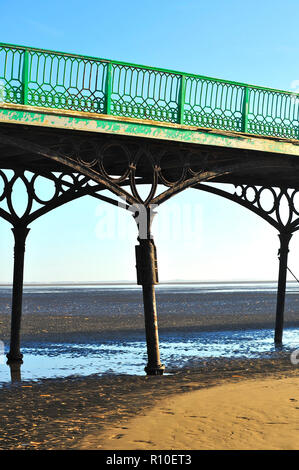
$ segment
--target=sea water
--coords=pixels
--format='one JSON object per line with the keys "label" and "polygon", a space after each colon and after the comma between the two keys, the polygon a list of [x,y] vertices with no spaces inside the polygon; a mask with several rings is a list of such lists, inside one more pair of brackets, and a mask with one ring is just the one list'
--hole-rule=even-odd
{"label": "sea water", "polygon": [[[98,341],[87,341],[83,343],[53,342],[22,342],[23,363],[21,367],[21,377],[23,381],[74,376],[86,376],[92,374],[124,374],[143,375],[147,359],[144,332],[130,332],[118,335],[114,339],[102,338]],[[251,359],[272,356],[299,348],[298,328],[284,328],[283,347],[279,350],[275,347],[273,339],[273,329],[257,329],[214,331],[190,331],[160,332],[160,351],[162,360],[168,370],[179,369],[188,365],[199,365],[205,360],[216,358],[226,358],[230,359],[245,358]],[[233,283],[171,284],[158,286],[156,291],[174,293],[230,293],[251,292],[274,293],[276,288],[275,283],[240,283]],[[87,284],[76,286],[70,284],[61,286],[41,286],[35,285],[25,286],[24,292],[27,297],[33,294],[49,294],[58,296],[76,290],[103,290],[110,293],[117,292],[133,291],[137,287],[133,285],[101,285]],[[9,383],[11,379],[10,369],[3,354],[0,363],[0,384]],[[299,294],[299,285],[294,283],[288,283],[288,294]],[[3,285],[0,289],[0,296],[10,289]]]}

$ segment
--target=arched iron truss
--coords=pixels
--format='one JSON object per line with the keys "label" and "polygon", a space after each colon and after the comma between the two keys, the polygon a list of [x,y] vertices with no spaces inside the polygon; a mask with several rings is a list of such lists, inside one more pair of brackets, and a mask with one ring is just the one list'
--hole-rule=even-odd
{"label": "arched iron truss", "polygon": [[245,184],[238,185],[234,185],[234,192],[204,184],[200,184],[193,187],[200,190],[221,196],[238,204],[248,209],[266,221],[279,232],[280,247],[278,252],[279,262],[279,271],[277,295],[276,313],[275,334],[274,338],[277,345],[282,343],[284,312],[288,260],[289,244],[294,232],[299,231],[299,188],[295,188],[264,186],[249,185]]}
{"label": "arched iron truss", "polygon": [[231,191],[205,184],[200,184],[193,187],[199,190],[215,194],[230,200],[248,209],[266,221],[281,233],[293,233],[299,229],[299,188],[293,188],[249,185],[245,184],[239,185],[234,185],[233,191]]}
{"label": "arched iron truss", "polygon": [[[11,344],[8,358],[11,363],[23,360],[20,351],[20,330],[25,242],[29,230],[28,225],[39,217],[60,206],[83,196],[88,195],[129,210],[135,217],[139,230],[139,244],[136,248],[137,278],[143,289],[148,360],[146,370],[148,374],[162,374],[165,368],[160,362],[154,285],[158,282],[156,249],[150,230],[153,207],[158,206],[180,192],[190,187],[220,195],[249,209],[267,221],[279,231],[281,243],[280,254],[280,267],[275,338],[276,342],[281,342],[282,332],[288,244],[293,232],[299,229],[299,207],[296,207],[298,190],[283,187],[279,188],[241,184],[236,187],[233,193],[205,184],[212,181],[222,181],[221,178],[246,172],[285,167],[289,163],[278,159],[259,158],[241,159],[234,156],[225,158],[215,150],[203,151],[191,151],[186,147],[168,147],[159,143],[151,144],[137,140],[124,142],[118,139],[89,138],[58,136],[54,144],[43,144],[24,138],[0,134],[0,143],[34,155],[39,159],[37,163],[48,162],[49,168],[28,163],[24,167],[20,162],[10,171],[0,170],[0,216],[12,224],[15,238],[15,254],[12,311]],[[27,202],[21,216],[14,206],[14,189],[17,184],[22,184],[27,194]],[[52,195],[44,198],[39,192],[39,182],[43,178],[52,184]],[[145,236],[141,236],[140,225],[140,211],[145,213],[147,225]],[[150,186],[147,196],[142,197],[138,188],[142,183]],[[266,191],[272,200],[270,207],[265,207],[262,198]],[[289,214],[285,219],[280,211],[284,201],[289,209]],[[115,197],[107,197],[100,193],[104,190],[109,190]]]}
{"label": "arched iron truss", "polygon": [[[105,189],[103,185],[95,183],[90,178],[78,173],[64,171],[64,172],[43,171],[39,172],[19,170],[0,171],[0,211],[0,216],[15,227],[26,227],[41,216],[69,202],[87,195],[89,195],[106,202],[117,205],[116,201],[99,193]],[[15,187],[20,181],[27,193],[23,193],[26,199],[24,204],[25,208],[20,215],[15,207],[13,195]],[[41,193],[40,182],[47,183],[51,183],[52,194],[45,197]],[[1,207],[1,202],[5,202],[6,208]],[[130,208],[126,205],[126,209]]]}
{"label": "arched iron truss", "polygon": [[[64,167],[69,172],[82,175],[98,184],[100,188],[109,190],[116,196],[126,200],[130,206],[143,204],[146,208],[153,204],[160,205],[171,197],[189,187],[193,187],[202,182],[210,181],[239,172],[249,172],[252,168],[256,171],[260,169],[286,167],[288,163],[274,157],[270,160],[259,155],[249,160],[240,159],[235,155],[223,158],[222,154],[215,150],[203,151],[205,150],[190,151],[186,146],[165,148],[165,144],[148,144],[143,141],[139,143],[135,141],[127,143],[119,139],[84,138],[72,136],[68,138],[64,135],[53,144],[47,146],[30,140],[7,135],[0,133],[0,143],[37,155]],[[150,185],[150,191],[144,199],[140,194],[137,186],[141,184]],[[168,188],[158,194],[158,185]]]}

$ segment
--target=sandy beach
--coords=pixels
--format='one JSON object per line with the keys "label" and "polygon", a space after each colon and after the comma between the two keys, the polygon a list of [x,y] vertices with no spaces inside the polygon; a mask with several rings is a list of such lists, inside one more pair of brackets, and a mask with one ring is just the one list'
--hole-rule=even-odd
{"label": "sandy beach", "polygon": [[[288,355],[279,359],[243,360],[226,360],[210,361],[197,369],[185,369],[173,374],[158,377],[109,375],[80,378],[50,379],[37,382],[6,385],[0,391],[0,412],[1,420],[0,449],[45,449],[49,450],[66,449],[183,449],[212,448],[212,441],[215,437],[214,448],[241,448],[245,445],[249,448],[268,448],[291,449],[298,448],[298,366],[291,365]],[[270,430],[276,440],[269,442]],[[283,432],[286,439],[278,440],[279,434]],[[226,418],[230,424],[225,431],[224,425]],[[234,440],[229,432],[237,432]],[[219,429],[218,440],[214,434]],[[244,436],[252,436],[249,441]],[[145,426],[142,433],[139,428]]]}
{"label": "sandy beach", "polygon": [[[104,374],[7,383],[0,388],[0,450],[37,449],[164,449],[261,448],[294,449],[299,447],[298,390],[298,367],[290,363],[290,351],[283,351],[260,358],[218,358],[202,359],[184,367],[168,367],[169,374],[159,377],[148,377],[141,375]],[[94,341],[98,344],[105,339],[118,340],[144,331],[141,299],[139,293],[72,292],[62,295],[24,294],[24,313],[22,327],[22,344],[36,344],[44,347],[53,341],[73,344]],[[234,330],[238,332],[253,328],[273,328],[275,294],[239,294],[199,295],[158,293],[159,322],[161,335],[168,331],[175,331],[178,335],[204,331]],[[0,315],[1,337],[7,342],[9,335],[9,291],[0,296]],[[286,312],[286,326],[299,326],[297,310],[298,295],[288,297]]]}
{"label": "sandy beach", "polygon": [[236,384],[225,384],[194,392],[181,394],[163,400],[147,413],[115,426],[106,429],[101,435],[89,435],[77,446],[82,449],[129,450],[178,450],[182,449],[189,450],[299,450],[299,376],[280,379],[276,377],[269,379],[244,380]]}

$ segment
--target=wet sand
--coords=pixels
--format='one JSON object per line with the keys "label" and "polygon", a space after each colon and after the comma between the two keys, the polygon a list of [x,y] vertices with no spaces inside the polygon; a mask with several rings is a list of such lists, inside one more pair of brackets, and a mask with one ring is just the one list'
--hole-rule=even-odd
{"label": "wet sand", "polygon": [[[22,338],[24,342],[36,341],[71,342],[81,342],[103,338],[113,338],[117,336],[132,334],[136,332],[144,332],[144,323],[141,291],[110,291],[91,290],[81,292],[73,291],[56,294],[32,293],[24,293],[22,328]],[[159,291],[157,295],[159,329],[161,333],[165,331],[198,331],[233,330],[263,328],[274,328],[275,322],[276,295],[271,293],[207,293],[209,294],[166,292]],[[1,340],[8,341],[10,328],[10,308],[11,296],[10,292],[0,293],[0,322]],[[285,327],[299,327],[299,295],[293,294],[286,297]]]}
{"label": "wet sand", "polygon": [[[111,441],[113,449],[131,418],[148,413],[153,407],[169,397],[174,398],[178,395],[226,384],[234,386],[249,379],[298,377],[298,367],[291,364],[288,352],[273,357],[252,360],[234,359],[201,360],[195,368],[174,369],[172,374],[159,377],[120,375],[92,376],[81,378],[49,379],[38,382],[30,382],[6,384],[0,390],[0,449],[58,449],[101,448],[104,437],[98,437],[108,430],[115,436]],[[59,298],[48,297],[43,294],[24,295],[24,313],[22,327],[22,342],[41,341],[86,342],[130,335],[137,331],[144,331],[141,297],[134,292],[115,294],[93,292],[89,293],[68,293]],[[168,294],[158,293],[158,302],[160,331],[197,331],[225,329],[274,328],[275,294],[226,294],[212,295]],[[0,315],[1,339],[9,340],[9,294],[0,296]],[[290,295],[287,300],[286,317],[286,326],[299,326],[299,320],[297,312],[298,295]]]}

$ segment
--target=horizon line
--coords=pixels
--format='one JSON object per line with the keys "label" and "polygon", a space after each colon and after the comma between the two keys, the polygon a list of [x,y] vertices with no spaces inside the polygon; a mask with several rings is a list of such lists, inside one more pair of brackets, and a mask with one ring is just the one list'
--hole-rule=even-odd
{"label": "horizon line", "polygon": [[[118,280],[120,281],[52,281],[44,282],[34,281],[24,282],[23,286],[51,286],[86,285],[134,285],[138,286],[137,282],[131,281]],[[168,280],[160,282],[156,285],[187,284],[212,284],[210,283],[219,284],[242,283],[270,283],[277,282],[277,280],[248,280],[235,279],[231,280],[208,280],[204,281],[198,280]],[[14,284],[11,282],[0,282],[0,287],[11,286]],[[296,280],[289,280],[288,283],[296,283]]]}

